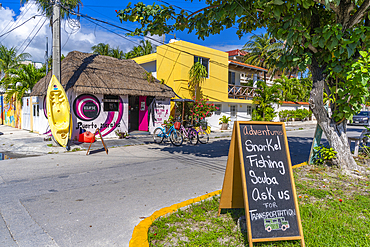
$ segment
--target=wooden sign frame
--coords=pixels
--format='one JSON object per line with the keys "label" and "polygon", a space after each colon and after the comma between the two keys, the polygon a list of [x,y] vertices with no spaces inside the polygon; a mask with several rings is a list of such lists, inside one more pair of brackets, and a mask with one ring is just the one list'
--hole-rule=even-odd
{"label": "wooden sign frame", "polygon": [[[253,247],[253,242],[281,241],[286,240],[301,240],[301,247],[305,247],[305,245],[298,204],[290,156],[286,132],[284,123],[280,122],[235,121],[229,150],[228,158],[219,206],[218,214],[221,214],[221,209],[237,208],[245,208],[246,221],[249,246]],[[299,236],[278,237],[266,238],[252,238],[251,218],[249,208],[247,185],[245,173],[241,135],[240,130],[240,124],[247,125],[281,125],[282,127],[286,153],[288,164],[290,174],[286,174],[286,176],[290,176],[291,188],[295,209]]]}
{"label": "wooden sign frame", "polygon": [[[102,135],[99,128],[98,127],[94,133],[94,138],[97,133],[99,133],[101,140],[107,155],[108,155],[108,149],[105,144],[104,139],[103,141]],[[94,140],[94,139],[93,137],[92,139],[86,154],[87,156],[90,152],[90,149],[92,144]]]}

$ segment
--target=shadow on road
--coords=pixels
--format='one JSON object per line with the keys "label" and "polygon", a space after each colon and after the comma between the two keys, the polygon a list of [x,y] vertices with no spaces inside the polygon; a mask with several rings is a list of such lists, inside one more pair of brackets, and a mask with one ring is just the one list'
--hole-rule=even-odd
{"label": "shadow on road", "polygon": [[228,156],[228,152],[230,143],[230,139],[221,139],[205,144],[201,144],[193,145],[189,144],[184,141],[183,145],[178,147],[173,145],[169,142],[164,142],[160,144],[156,147],[150,149],[164,151],[173,154],[177,153],[184,154],[192,154],[198,157],[216,158],[226,156]]}

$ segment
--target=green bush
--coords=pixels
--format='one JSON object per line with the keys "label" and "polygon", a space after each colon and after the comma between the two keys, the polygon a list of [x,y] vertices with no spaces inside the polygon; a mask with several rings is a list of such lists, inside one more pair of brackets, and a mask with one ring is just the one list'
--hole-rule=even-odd
{"label": "green bush", "polygon": [[[277,114],[274,109],[273,107],[266,107],[262,115],[262,108],[257,108],[252,111],[252,121],[271,121],[275,118]],[[263,118],[264,115],[264,120]]]}
{"label": "green bush", "polygon": [[306,120],[310,117],[312,116],[312,112],[306,109],[299,109],[295,110],[284,110],[279,112],[279,116],[282,122],[283,121],[289,121],[293,119],[298,120]]}
{"label": "green bush", "polygon": [[319,165],[321,165],[327,163],[331,164],[333,159],[337,158],[336,157],[337,152],[332,148],[326,147],[321,145],[314,148],[314,153],[313,160],[314,164]]}

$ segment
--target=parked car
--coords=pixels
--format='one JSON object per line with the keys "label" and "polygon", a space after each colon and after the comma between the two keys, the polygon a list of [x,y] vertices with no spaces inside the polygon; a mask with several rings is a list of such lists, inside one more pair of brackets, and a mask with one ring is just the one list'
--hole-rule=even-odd
{"label": "parked car", "polygon": [[370,124],[370,111],[361,111],[361,112],[354,116],[353,117],[353,123],[352,121],[351,125],[364,125],[369,126]]}

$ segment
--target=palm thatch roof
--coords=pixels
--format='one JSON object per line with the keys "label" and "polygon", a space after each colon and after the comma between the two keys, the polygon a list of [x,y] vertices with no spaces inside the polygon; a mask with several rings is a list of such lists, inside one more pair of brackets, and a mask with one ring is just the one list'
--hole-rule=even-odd
{"label": "palm thatch roof", "polygon": [[[61,83],[66,91],[71,88],[78,94],[89,93],[89,94],[122,95],[151,96],[162,97],[166,97],[170,98],[176,96],[171,88],[165,85],[161,84],[156,79],[150,83],[146,78],[146,70],[132,60],[122,60],[111,57],[93,54],[84,53],[75,51],[69,53],[61,63]],[[46,95],[48,85],[52,75],[50,71],[46,76],[36,83],[31,92],[31,96],[37,96]]]}

